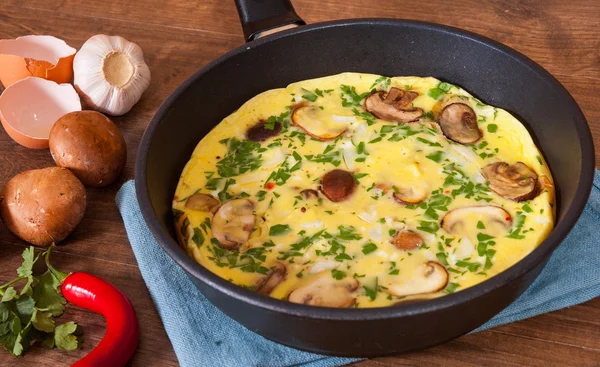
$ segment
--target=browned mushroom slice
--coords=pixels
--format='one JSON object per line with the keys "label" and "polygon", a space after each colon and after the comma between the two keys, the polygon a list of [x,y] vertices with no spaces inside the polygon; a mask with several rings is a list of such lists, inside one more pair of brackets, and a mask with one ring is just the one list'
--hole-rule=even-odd
{"label": "browned mushroom slice", "polygon": [[351,278],[346,278],[342,280],[335,280],[328,273],[320,276],[314,281],[308,284],[294,290],[289,294],[288,299],[290,302],[309,305],[326,307],[345,308],[353,306],[357,300],[353,293],[359,286],[358,280]]}
{"label": "browned mushroom slice", "polygon": [[322,141],[334,139],[336,138],[346,131],[349,124],[333,121],[331,114],[325,112],[319,108],[314,106],[302,106],[295,109],[292,115],[292,122],[297,126],[304,130],[308,134],[313,137]]}
{"label": "browned mushroom slice", "polygon": [[454,209],[445,214],[441,222],[441,227],[448,233],[453,234],[457,232],[461,226],[466,226],[466,221],[473,222],[473,225],[478,222],[475,219],[483,218],[482,222],[485,224],[498,224],[508,230],[512,225],[512,217],[507,211],[499,207],[491,205],[485,205],[481,206],[470,206]]}
{"label": "browned mushroom slice", "polygon": [[318,198],[319,195],[317,190],[311,189],[305,189],[300,192],[301,196],[305,199],[316,198],[314,199]]}
{"label": "browned mushroom slice", "polygon": [[189,223],[188,215],[185,213],[180,216],[175,223],[176,235],[179,243],[183,248],[187,248],[187,243],[189,238],[189,234],[188,230],[190,222]]}
{"label": "browned mushroom slice", "polygon": [[404,250],[413,250],[419,248],[424,242],[422,238],[419,234],[413,232],[405,231],[399,231],[393,236],[390,242],[399,249]]}
{"label": "browned mushroom slice", "polygon": [[215,199],[213,196],[205,194],[194,194],[189,197],[186,202],[185,207],[190,209],[195,210],[214,213],[218,208],[220,204],[219,200]]}
{"label": "browned mushroom slice", "polygon": [[444,107],[438,117],[438,122],[443,133],[448,139],[461,144],[472,144],[478,141],[482,136],[482,134],[478,127],[476,114],[471,107],[464,103],[457,102],[455,103],[450,103]]}
{"label": "browned mushroom slice", "polygon": [[396,201],[402,204],[408,205],[412,205],[417,204],[426,199],[429,194],[423,189],[412,186],[407,186],[405,187],[395,187],[394,190],[393,196]]}
{"label": "browned mushroom slice", "polygon": [[265,295],[269,295],[274,289],[278,285],[285,280],[286,273],[286,269],[285,265],[279,262],[276,262],[273,267],[265,277],[261,280],[256,289],[257,293]]}
{"label": "browned mushroom slice", "polygon": [[278,135],[282,128],[282,124],[278,121],[273,122],[275,123],[270,124],[264,121],[261,121],[256,124],[248,129],[246,135],[249,140],[257,142],[261,142],[266,140],[271,137]]}
{"label": "browned mushroom slice", "polygon": [[388,92],[380,91],[373,93],[365,99],[365,109],[379,119],[396,122],[412,122],[422,117],[424,112],[421,108],[411,107],[410,104],[419,94],[411,91],[403,91],[394,87]]}
{"label": "browned mushroom slice", "polygon": [[448,283],[449,275],[444,266],[436,262],[429,261],[416,269],[416,274],[409,280],[403,283],[389,285],[387,291],[394,296],[405,296],[421,294],[433,293],[444,289]]}
{"label": "browned mushroom slice", "polygon": [[222,205],[213,217],[211,227],[213,236],[217,239],[222,247],[229,250],[237,249],[248,241],[256,221],[256,219],[253,213],[254,207],[254,203],[245,197],[240,199],[234,199],[227,202]]}
{"label": "browned mushroom slice", "polygon": [[497,162],[488,165],[482,169],[482,173],[490,183],[489,188],[501,196],[517,202],[534,198],[538,194],[537,186],[538,186],[536,173],[523,163],[519,162],[512,165],[504,162]]}
{"label": "browned mushroom slice", "polygon": [[339,202],[344,200],[352,194],[355,188],[355,181],[353,175],[349,172],[337,169],[327,173],[322,177],[321,182],[320,191],[330,200],[334,202]]}

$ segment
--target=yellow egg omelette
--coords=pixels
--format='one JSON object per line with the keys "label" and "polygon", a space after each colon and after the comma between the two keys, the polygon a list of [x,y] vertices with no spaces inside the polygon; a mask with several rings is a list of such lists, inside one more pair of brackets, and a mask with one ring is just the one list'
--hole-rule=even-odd
{"label": "yellow egg omelette", "polygon": [[415,300],[437,297],[466,289],[509,268],[532,251],[548,236],[554,225],[554,191],[551,173],[526,128],[507,111],[485,104],[460,87],[431,77],[385,77],[371,74],[347,73],[299,82],[259,94],[224,119],[202,139],[182,172],[172,205],[179,242],[197,262],[220,277],[261,294],[296,303],[326,307],[384,307]]}

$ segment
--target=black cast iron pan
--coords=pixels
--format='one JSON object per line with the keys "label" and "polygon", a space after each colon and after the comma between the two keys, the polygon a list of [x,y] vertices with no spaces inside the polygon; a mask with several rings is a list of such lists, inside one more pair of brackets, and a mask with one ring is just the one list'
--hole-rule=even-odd
{"label": "black cast iron pan", "polygon": [[[277,342],[305,350],[331,355],[368,357],[393,354],[435,345],[466,333],[481,325],[517,298],[536,278],[554,250],[570,231],[582,211],[590,192],[594,167],[593,143],[584,116],[573,99],[561,84],[545,70],[523,55],[493,40],[454,28],[422,22],[387,19],[358,19],[315,24],[288,30],[249,42],[205,66],[183,83],[162,105],[148,126],[139,149],[135,175],[138,198],[145,221],[162,248],[181,266],[204,295],[222,311],[251,330]],[[538,248],[510,269],[474,287],[433,300],[379,309],[329,309],[294,304],[253,293],[216,276],[187,256],[177,243],[172,223],[171,202],[180,174],[196,145],[211,128],[253,96],[268,89],[283,87],[293,82],[347,71],[372,73],[390,76],[408,75],[431,76],[462,86],[487,103],[507,109],[519,117],[529,129],[548,162],[555,180],[558,199],[556,228]],[[304,24],[294,11],[288,0],[237,0],[238,8],[246,36],[251,40],[261,31],[287,24]]]}

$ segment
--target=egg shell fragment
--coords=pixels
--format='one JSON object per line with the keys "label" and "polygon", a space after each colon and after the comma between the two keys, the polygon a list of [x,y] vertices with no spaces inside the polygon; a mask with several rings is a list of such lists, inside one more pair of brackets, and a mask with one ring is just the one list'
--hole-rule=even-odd
{"label": "egg shell fragment", "polygon": [[58,84],[52,81],[34,77],[28,77],[8,87],[0,97],[0,120],[8,135],[19,144],[28,148],[37,149],[47,149],[49,145],[48,141],[51,128],[58,119],[69,112],[81,111],[81,104],[75,89],[69,84]]}
{"label": "egg shell fragment", "polygon": [[69,45],[64,41],[52,36],[40,35],[28,35],[16,39],[0,40],[0,81],[7,88],[18,81],[31,76],[38,77],[54,81],[58,83],[69,83],[73,78],[73,61],[77,50]]}

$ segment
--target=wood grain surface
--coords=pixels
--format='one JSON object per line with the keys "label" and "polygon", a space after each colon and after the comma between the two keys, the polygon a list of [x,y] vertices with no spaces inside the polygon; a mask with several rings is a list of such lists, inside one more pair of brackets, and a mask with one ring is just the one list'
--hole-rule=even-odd
{"label": "wood grain surface", "polygon": [[[105,189],[88,189],[88,209],[83,221],[66,242],[55,251],[54,260],[59,268],[91,272],[115,284],[132,300],[140,320],[142,340],[130,366],[178,366],[177,360],[140,274],[114,200],[117,190],[125,180],[132,178],[137,146],[148,122],[161,103],[176,87],[201,66],[244,42],[235,7],[232,0],[89,0],[0,0],[0,40],[28,34],[50,34],[63,39],[73,47],[80,47],[87,38],[100,33],[122,36],[141,45],[152,74],[152,83],[140,102],[125,116],[113,119],[122,130],[128,145],[128,161],[125,174],[119,182]],[[362,17],[390,17],[431,21],[462,28],[493,38],[525,54],[551,72],[572,93],[588,120],[595,139],[597,159],[600,153],[600,0],[507,0],[402,1],[320,0],[295,0],[294,6],[301,17],[309,23],[329,20]],[[360,362],[355,366],[600,366],[600,298],[584,304],[461,338],[424,351]],[[80,350],[67,352],[34,346],[24,358],[13,358],[0,349],[0,366],[68,366],[92,349],[104,335],[104,321],[100,316],[69,306],[64,316],[81,323],[84,330],[84,341]],[[54,165],[49,152],[29,150],[14,143],[2,129],[0,133],[0,186],[21,171]],[[21,260],[20,254],[27,245],[0,225],[0,284],[12,279]]]}

